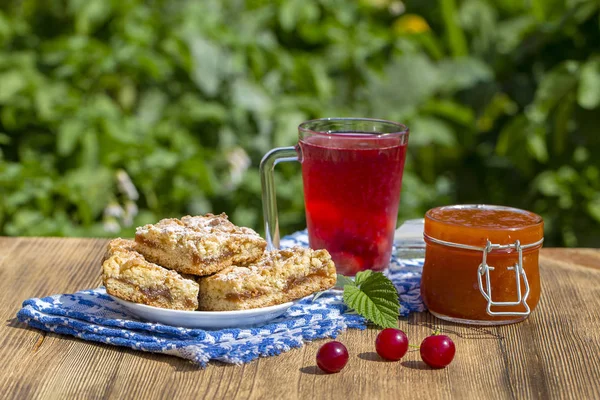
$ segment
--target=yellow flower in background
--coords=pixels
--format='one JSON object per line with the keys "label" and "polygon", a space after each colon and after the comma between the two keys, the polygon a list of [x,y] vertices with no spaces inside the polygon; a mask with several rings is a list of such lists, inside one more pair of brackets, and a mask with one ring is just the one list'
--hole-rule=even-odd
{"label": "yellow flower in background", "polygon": [[402,16],[395,20],[393,24],[393,29],[398,35],[405,34],[413,34],[426,32],[432,30],[424,18],[418,15],[414,14],[407,14]]}

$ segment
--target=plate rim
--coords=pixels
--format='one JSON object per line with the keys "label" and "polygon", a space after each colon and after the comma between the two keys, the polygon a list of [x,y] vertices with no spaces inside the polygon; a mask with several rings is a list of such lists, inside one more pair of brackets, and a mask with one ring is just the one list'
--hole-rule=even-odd
{"label": "plate rim", "polygon": [[217,311],[200,311],[196,310],[192,311],[186,310],[179,310],[163,308],[129,301],[107,293],[115,302],[122,302],[131,307],[139,307],[144,310],[156,312],[166,312],[174,315],[202,317],[217,316],[233,316],[241,314],[251,314],[257,312],[266,312],[277,310],[285,307],[289,308],[301,299],[294,301],[284,303],[275,305],[257,308],[239,310]]}

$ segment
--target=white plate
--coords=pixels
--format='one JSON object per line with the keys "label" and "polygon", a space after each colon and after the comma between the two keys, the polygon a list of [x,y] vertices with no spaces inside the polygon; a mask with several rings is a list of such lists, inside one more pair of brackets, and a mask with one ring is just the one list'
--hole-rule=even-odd
{"label": "white plate", "polygon": [[204,329],[213,329],[236,328],[245,327],[262,324],[279,316],[286,312],[294,303],[290,302],[278,305],[254,309],[231,311],[189,311],[165,309],[127,301],[111,295],[114,300],[127,309],[130,313],[139,318],[149,322],[154,322],[177,327]]}

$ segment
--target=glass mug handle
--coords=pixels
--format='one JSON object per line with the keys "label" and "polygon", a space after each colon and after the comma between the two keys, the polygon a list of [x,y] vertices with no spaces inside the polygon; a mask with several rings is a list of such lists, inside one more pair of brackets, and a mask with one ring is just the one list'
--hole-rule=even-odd
{"label": "glass mug handle", "polygon": [[299,161],[298,150],[294,147],[283,147],[273,149],[266,153],[260,164],[260,169],[262,196],[263,215],[265,230],[265,238],[267,242],[267,250],[279,249],[279,233],[276,194],[274,178],[274,166],[281,162]]}

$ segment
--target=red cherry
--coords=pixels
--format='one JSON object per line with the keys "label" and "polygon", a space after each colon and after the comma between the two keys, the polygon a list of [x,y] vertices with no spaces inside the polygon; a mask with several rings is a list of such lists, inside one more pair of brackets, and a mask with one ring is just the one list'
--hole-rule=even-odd
{"label": "red cherry", "polygon": [[455,346],[452,340],[447,335],[434,335],[425,338],[420,345],[420,352],[422,360],[432,368],[443,368],[451,363],[455,354]]}
{"label": "red cherry", "polygon": [[375,345],[377,353],[383,358],[388,360],[397,361],[401,359],[406,353],[408,349],[408,339],[406,335],[402,330],[391,328],[386,328],[378,334]]}
{"label": "red cherry", "polygon": [[334,373],[338,372],[344,368],[347,362],[349,357],[347,349],[343,344],[337,341],[331,341],[320,347],[316,356],[316,361],[319,368],[327,373]]}

